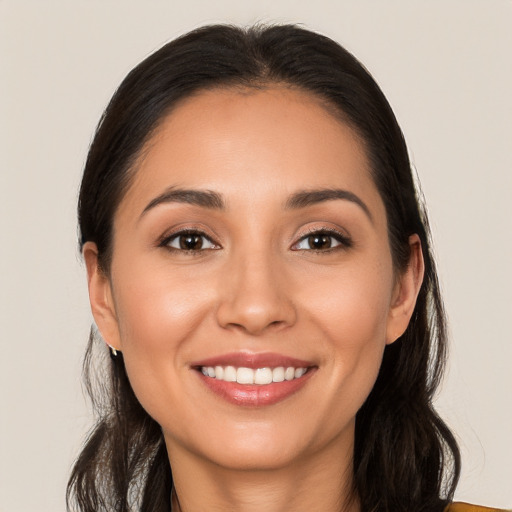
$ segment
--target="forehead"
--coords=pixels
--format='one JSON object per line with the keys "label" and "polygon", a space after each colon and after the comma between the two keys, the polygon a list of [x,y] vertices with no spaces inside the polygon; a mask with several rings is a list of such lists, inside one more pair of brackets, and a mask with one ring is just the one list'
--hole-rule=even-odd
{"label": "forehead", "polygon": [[144,149],[135,170],[135,177],[121,206],[128,200],[132,208],[137,202],[140,209],[153,196],[172,186],[215,190],[226,196],[228,205],[236,200],[267,204],[274,198],[290,194],[298,189],[343,188],[372,200],[380,201],[372,179],[364,145],[354,130],[341,120],[340,116],[320,99],[303,91],[277,86],[263,89],[223,89],[202,92],[181,102],[162,122]]}

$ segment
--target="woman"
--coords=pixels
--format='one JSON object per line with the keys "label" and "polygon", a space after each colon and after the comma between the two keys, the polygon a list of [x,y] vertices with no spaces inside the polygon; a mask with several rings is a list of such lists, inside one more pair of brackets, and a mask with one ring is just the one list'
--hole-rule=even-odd
{"label": "woman", "polygon": [[[85,362],[99,420],[76,464],[68,488],[68,503],[76,502],[79,511],[169,511],[227,510],[242,511],[443,511],[451,501],[460,470],[459,452],[452,434],[433,409],[431,401],[442,373],[446,347],[445,318],[429,243],[428,222],[419,202],[402,133],[382,92],[357,60],[332,40],[293,26],[241,29],[225,26],[201,28],[168,44],[137,66],[122,83],[104,114],[88,156],[78,203],[81,245],[87,268],[91,307],[100,334],[93,330]],[[98,380],[99,398],[90,370],[95,341],[101,337],[110,347],[109,386]]]}

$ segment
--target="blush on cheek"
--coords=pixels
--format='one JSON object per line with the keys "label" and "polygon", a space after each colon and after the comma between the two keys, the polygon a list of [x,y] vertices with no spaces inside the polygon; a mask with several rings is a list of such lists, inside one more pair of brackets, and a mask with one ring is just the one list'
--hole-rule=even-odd
{"label": "blush on cheek", "polygon": [[[347,290],[330,295],[330,301],[328,292],[317,309],[321,311],[324,318],[330,318],[330,321],[324,321],[322,325],[329,328],[331,338],[337,340],[348,348],[355,350],[362,345],[375,343],[379,345],[385,343],[388,309],[383,301],[379,299],[378,294],[369,294],[360,290]],[[332,300],[333,295],[337,298]]]}
{"label": "blush on cheek", "polygon": [[123,285],[118,294],[120,298],[116,303],[116,307],[121,330],[136,343],[151,344],[156,348],[159,343],[175,345],[175,340],[180,340],[194,331],[197,326],[205,317],[211,305],[212,296],[205,287],[198,286],[198,283],[188,282],[169,272],[154,275],[144,269],[133,269],[134,280],[125,279]]}
{"label": "blush on cheek", "polygon": [[116,308],[125,364],[129,380],[137,397],[148,413],[158,421],[162,412],[168,409],[161,404],[174,403],[182,399],[179,395],[173,396],[174,391],[179,389],[181,384],[178,379],[184,367],[183,356],[187,351],[182,349],[192,340],[211,309],[209,293],[184,293],[183,287],[162,276],[158,281],[150,277],[141,279],[141,273],[133,272],[134,279],[126,278],[116,290],[117,294]]}

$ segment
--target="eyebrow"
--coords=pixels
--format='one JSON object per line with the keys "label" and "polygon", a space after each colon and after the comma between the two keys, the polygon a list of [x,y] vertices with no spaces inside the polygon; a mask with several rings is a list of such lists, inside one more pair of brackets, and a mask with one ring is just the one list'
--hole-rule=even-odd
{"label": "eyebrow", "polygon": [[[167,203],[184,203],[198,206],[209,209],[220,210],[225,210],[225,203],[221,194],[210,190],[184,189],[171,187],[149,202],[142,212],[141,217],[149,211],[159,205]],[[332,189],[303,190],[295,193],[288,198],[285,204],[285,209],[299,209],[334,200],[347,200],[359,206],[373,223],[373,218],[367,204],[355,194],[349,191],[341,189]]]}
{"label": "eyebrow", "polygon": [[213,191],[206,190],[182,189],[171,187],[166,191],[149,202],[142,212],[141,217],[150,210],[161,204],[177,202],[175,203],[184,203],[199,206],[205,208],[219,210],[225,209],[225,204],[221,195]]}
{"label": "eyebrow", "polygon": [[285,207],[288,209],[296,209],[303,208],[325,202],[335,200],[346,200],[354,203],[360,207],[373,223],[373,217],[368,207],[364,201],[355,194],[349,191],[341,189],[319,189],[317,190],[306,190],[295,193],[287,200]]}

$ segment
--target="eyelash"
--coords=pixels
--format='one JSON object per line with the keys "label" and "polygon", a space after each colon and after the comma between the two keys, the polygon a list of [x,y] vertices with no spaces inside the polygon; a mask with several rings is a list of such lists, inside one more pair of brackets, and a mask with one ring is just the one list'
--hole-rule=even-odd
{"label": "eyelash", "polygon": [[[170,235],[164,237],[159,244],[160,247],[163,247],[172,252],[179,252],[191,255],[195,255],[200,253],[206,250],[216,250],[220,248],[220,246],[214,242],[212,240],[210,237],[200,230],[194,229],[186,229],[179,231],[175,232]],[[188,236],[195,236],[207,241],[214,246],[210,248],[190,249],[186,249],[170,246],[171,242],[175,241],[179,241],[180,237],[185,237]]]}
{"label": "eyelash", "polygon": [[[291,249],[295,251],[303,251],[307,252],[311,251],[317,253],[329,253],[333,251],[348,249],[352,247],[353,243],[350,237],[331,228],[313,229],[304,235],[296,242],[292,245]],[[172,234],[164,237],[159,244],[160,247],[163,247],[172,252],[179,252],[191,255],[197,255],[204,251],[221,249],[220,245],[216,243],[207,235],[203,231],[194,229],[187,229],[172,233]],[[178,241],[180,237],[186,236],[192,236],[199,237],[213,246],[208,248],[188,249],[173,247],[169,244],[174,241]],[[313,249],[315,248],[306,249],[296,247],[313,236],[320,237],[324,236],[334,240],[339,244],[323,249]]]}
{"label": "eyelash", "polygon": [[[329,253],[338,250],[345,250],[351,248],[353,245],[353,241],[349,236],[331,228],[322,228],[320,229],[314,229],[304,235],[292,246],[292,250],[301,251],[311,251],[319,254],[322,253]],[[302,249],[298,248],[294,249],[293,248],[298,246],[302,242],[306,241],[311,237],[316,237],[324,236],[335,240],[339,244],[332,247],[332,246],[325,249]]]}

